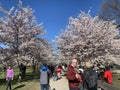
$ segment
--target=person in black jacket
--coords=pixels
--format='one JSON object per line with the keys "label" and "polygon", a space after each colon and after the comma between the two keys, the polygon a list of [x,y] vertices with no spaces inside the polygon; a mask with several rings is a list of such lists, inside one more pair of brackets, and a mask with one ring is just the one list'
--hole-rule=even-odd
{"label": "person in black jacket", "polygon": [[84,73],[83,76],[83,86],[84,90],[97,90],[97,83],[98,77],[97,73],[94,69],[91,63],[92,62],[86,62],[86,66],[87,68]]}
{"label": "person in black jacket", "polygon": [[20,68],[20,70],[21,78],[25,78],[26,70],[26,66],[21,63]]}

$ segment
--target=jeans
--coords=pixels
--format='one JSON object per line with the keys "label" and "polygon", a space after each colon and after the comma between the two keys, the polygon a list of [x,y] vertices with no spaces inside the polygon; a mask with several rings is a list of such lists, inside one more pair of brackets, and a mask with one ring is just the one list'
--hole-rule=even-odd
{"label": "jeans", "polygon": [[11,82],[12,78],[8,78],[6,86],[6,90],[8,90],[8,86],[9,88],[9,90],[13,90],[11,88]]}
{"label": "jeans", "polygon": [[49,90],[49,84],[41,84],[41,90]]}

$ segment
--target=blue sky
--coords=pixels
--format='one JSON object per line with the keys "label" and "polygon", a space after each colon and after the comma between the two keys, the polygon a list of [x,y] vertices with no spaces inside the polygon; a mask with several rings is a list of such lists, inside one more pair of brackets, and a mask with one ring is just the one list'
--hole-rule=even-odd
{"label": "blue sky", "polygon": [[[68,24],[68,20],[70,16],[75,17],[81,12],[79,11],[82,11],[87,12],[90,8],[91,12],[91,15],[94,16],[98,14],[100,10],[100,7],[102,3],[102,0],[21,0],[23,4],[23,6],[30,6],[34,11],[35,9],[35,13],[34,14],[37,19],[37,22],[41,23],[42,21],[43,25],[43,28],[48,32],[43,36],[49,40],[54,40],[56,35],[57,36],[62,32],[60,31],[65,29],[67,24]],[[13,6],[15,6],[16,7],[19,0],[0,0],[0,2],[2,6],[3,7],[8,10]]]}

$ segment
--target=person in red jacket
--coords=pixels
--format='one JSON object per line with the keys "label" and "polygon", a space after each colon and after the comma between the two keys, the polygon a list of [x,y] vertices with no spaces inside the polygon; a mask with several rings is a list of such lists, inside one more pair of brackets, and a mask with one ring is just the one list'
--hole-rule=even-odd
{"label": "person in red jacket", "polygon": [[57,77],[59,80],[61,78],[61,74],[62,70],[60,66],[59,65],[56,67]]}
{"label": "person in red jacket", "polygon": [[111,73],[110,68],[111,67],[107,66],[106,65],[103,77],[107,83],[112,84],[112,71]]}
{"label": "person in red jacket", "polygon": [[77,59],[72,59],[72,60],[69,66],[68,67],[66,76],[68,80],[69,86],[69,90],[79,90],[80,78],[80,76],[77,69],[76,69],[78,61],[77,63]]}

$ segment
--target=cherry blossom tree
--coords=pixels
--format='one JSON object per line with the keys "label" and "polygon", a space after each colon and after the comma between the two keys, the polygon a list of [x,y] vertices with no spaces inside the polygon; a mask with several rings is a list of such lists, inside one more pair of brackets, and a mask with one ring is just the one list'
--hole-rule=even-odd
{"label": "cherry blossom tree", "polygon": [[68,61],[68,63],[71,58],[76,58],[80,61],[87,61],[89,60],[93,62],[108,62],[108,58],[105,56],[111,54],[109,53],[111,49],[112,48],[114,47],[111,45],[111,41],[113,40],[115,35],[117,34],[116,27],[113,23],[115,22],[111,21],[106,21],[100,20],[99,16],[91,17],[90,12],[86,13],[82,12],[75,18],[71,17],[69,19],[69,24],[68,24],[66,29],[58,36],[56,38],[56,43],[58,44],[58,48],[61,54],[60,54],[63,59]]}
{"label": "cherry blossom tree", "polygon": [[[0,20],[0,42],[8,47],[5,49],[9,49],[9,53],[7,52],[6,52],[8,57],[9,55],[11,59],[9,60],[12,60],[18,64],[18,66],[20,62],[23,62],[19,60],[26,60],[26,62],[30,63],[31,61],[31,57],[35,59],[39,57],[40,57],[43,53],[48,54],[44,52],[48,50],[48,42],[46,42],[44,38],[43,38],[40,36],[46,32],[43,30],[43,26],[42,24],[38,24],[34,15],[34,13],[33,9],[28,6],[27,7],[23,7],[21,0],[20,2],[19,0],[18,7],[16,10],[13,6],[9,11],[6,10],[2,7],[0,7],[0,11],[5,15],[5,17],[1,17]],[[42,54],[40,54],[41,52]],[[41,50],[43,51],[40,51]]]}

